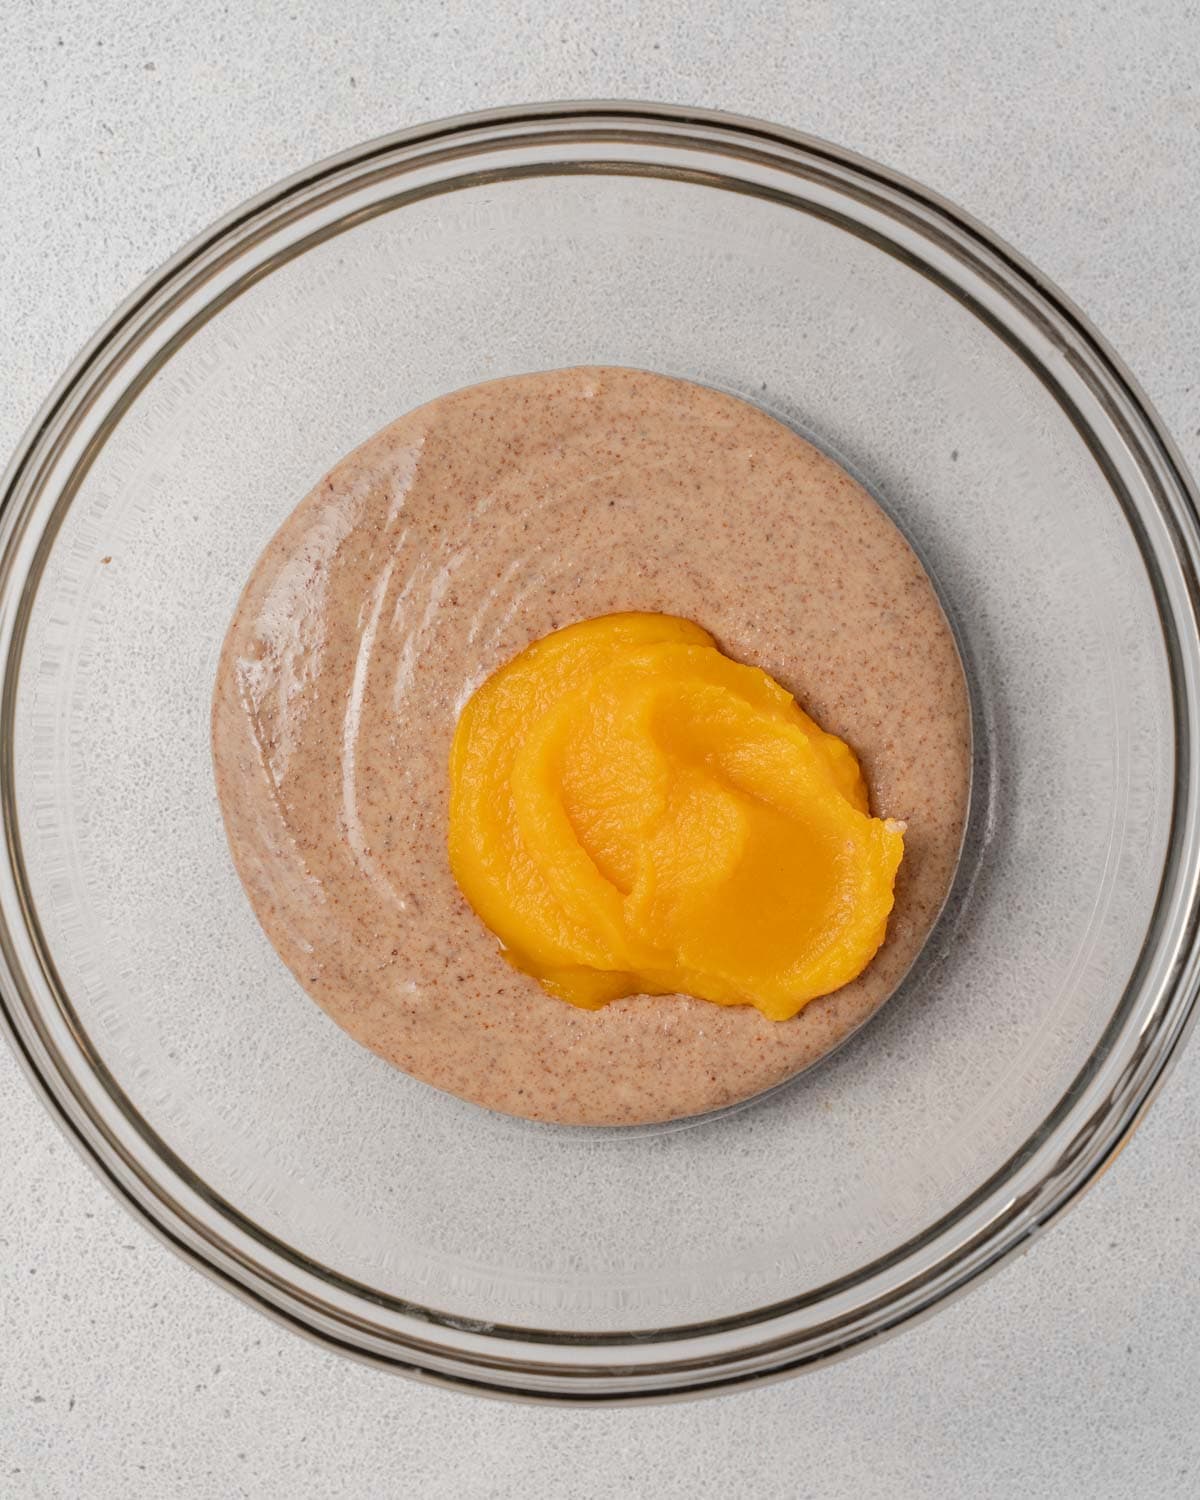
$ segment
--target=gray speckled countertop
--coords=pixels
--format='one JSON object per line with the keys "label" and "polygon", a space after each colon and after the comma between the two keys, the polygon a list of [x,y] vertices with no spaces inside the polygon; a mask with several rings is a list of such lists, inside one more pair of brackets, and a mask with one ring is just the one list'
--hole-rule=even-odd
{"label": "gray speckled countertop", "polygon": [[[1200,146],[1200,11],[1180,0],[1140,4],[834,3],[830,0],[697,0],[684,12],[659,0],[603,0],[589,7],[511,0],[493,6],[336,3],[157,6],[90,0],[16,0],[0,9],[2,161],[0,179],[0,447],[7,452],[76,348],[144,274],[222,211],[308,161],[388,129],[485,105],[580,96],[651,98],[721,107],[808,129],[873,156],[942,190],[1015,244],[1085,308],[1142,380],[1194,468],[1200,466],[1200,283],[1195,239]],[[0,1048],[0,1494],[25,1497],[423,1496],[853,1496],[1190,1496],[1200,1492],[1200,1301],[1193,1261],[1200,1230],[1200,1051],[1193,1044],[1135,1140],[1092,1194],[1028,1254],[935,1319],[852,1361],[783,1386],[708,1402],[629,1411],[543,1410],[483,1402],[413,1385],[342,1361],[280,1330],[185,1267],[119,1209],[51,1125],[9,1055]]]}

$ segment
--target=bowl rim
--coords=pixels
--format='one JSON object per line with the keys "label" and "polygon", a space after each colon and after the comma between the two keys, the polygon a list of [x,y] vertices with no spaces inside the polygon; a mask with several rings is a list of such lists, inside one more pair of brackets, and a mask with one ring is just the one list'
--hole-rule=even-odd
{"label": "bowl rim", "polygon": [[[1081,312],[1026,260],[947,200],[884,166],[807,134],[722,112],[619,101],[582,101],[510,107],[467,114],[378,137],[298,172],[225,215],[146,279],[87,344],[34,417],[0,484],[0,789],[6,856],[0,875],[0,1024],[42,1101],[76,1148],[131,1212],[188,1261],[254,1305],[319,1342],[375,1364],[487,1394],[592,1404],[669,1399],[756,1384],[843,1356],[927,1314],[1014,1254],[1063,1213],[1116,1157],[1152,1102],[1195,1019],[1200,988],[1200,773],[1196,753],[1200,715],[1200,521],[1196,488],[1166,430],[1130,374]],[[698,181],[777,198],[783,179],[824,186],[825,202],[784,199],[906,257],[923,273],[981,318],[1051,388],[1109,479],[1142,551],[1162,624],[1175,710],[1175,771],[1171,836],[1156,908],[1126,990],[1090,1060],[1036,1133],[996,1173],[929,1229],[868,1266],[808,1293],[736,1316],[667,1328],[584,1334],[475,1322],[374,1292],[284,1246],[210,1191],[135,1112],[87,1037],[56,974],[24,876],[14,790],[13,733],[21,648],[42,565],[84,469],[134,397],[192,331],[251,282],[252,270],[231,271],[256,250],[270,269],[320,240],[432,190],[425,185],[286,238],[296,227],[369,184],[433,169],[440,192],[512,151],[528,149],[532,163],[508,176],[629,168],[636,150],[694,159]],[[1081,413],[1089,399],[1122,439],[1106,443]],[[1063,359],[1053,374],[1026,343],[1029,329]],[[827,194],[854,202],[863,219],[840,220]],[[1156,507],[1151,522],[1131,497],[1133,475]],[[661,171],[642,157],[640,175],[687,178],[681,167]],[[51,510],[40,533],[31,524],[39,500]],[[59,1009],[53,1018],[35,991],[40,984]],[[544,156],[565,146],[578,154],[565,162]]]}

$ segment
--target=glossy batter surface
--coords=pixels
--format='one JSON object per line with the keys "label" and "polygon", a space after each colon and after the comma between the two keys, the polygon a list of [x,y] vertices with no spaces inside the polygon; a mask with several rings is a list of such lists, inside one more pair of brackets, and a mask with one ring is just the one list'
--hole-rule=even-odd
{"label": "glossy batter surface", "polygon": [[[635,370],[584,368],[502,380],[456,392],[403,417],[344,459],[291,514],[257,563],[224,643],[214,697],[213,746],[217,786],[234,861],[265,932],[305,989],[351,1035],[415,1077],[495,1109],[560,1123],[631,1124],[693,1114],[750,1096],[807,1066],[852,1031],[890,994],[916,955],[949,890],[961,838],[969,781],[969,718],[963,674],[951,633],[920,563],[879,508],[839,467],[757,408],[704,388]],[[682,996],[624,998],[592,1012],[562,1002],[510,967],[456,888],[446,856],[447,757],[459,711],[478,683],[531,641],[571,621],[625,609],[669,613],[700,621],[728,655],[760,665],[859,755],[877,815],[906,821],[905,851],[886,943],[860,979],[778,1024],[748,1006],[721,1007]]]}

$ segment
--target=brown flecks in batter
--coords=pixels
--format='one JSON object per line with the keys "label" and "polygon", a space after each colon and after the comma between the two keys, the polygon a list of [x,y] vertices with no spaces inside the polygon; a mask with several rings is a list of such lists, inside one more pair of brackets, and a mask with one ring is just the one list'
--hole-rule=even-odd
{"label": "brown flecks in batter", "polygon": [[[490,1107],[550,1122],[626,1124],[667,1119],[730,1104],[783,1080],[834,1047],[891,993],[919,950],[952,880],[967,803],[970,731],[965,685],[950,630],[919,562],[875,503],[836,465],[756,408],[700,387],[628,369],[577,369],[503,380],[457,392],[405,416],[343,460],[281,527],[249,580],[223,648],[214,698],[213,745],[218,789],[235,864],[266,933],[308,992],[359,1041],[419,1078]],[[861,758],[876,814],[907,821],[906,848],[886,944],[860,979],[782,1023],[685,997],[632,997],[591,1013],[554,999],[504,962],[492,937],[462,901],[445,859],[446,760],[459,708],[481,680],[532,640],[567,622],[619,610],[659,611],[695,618],[727,652],[776,676],[825,728],[849,741]]]}

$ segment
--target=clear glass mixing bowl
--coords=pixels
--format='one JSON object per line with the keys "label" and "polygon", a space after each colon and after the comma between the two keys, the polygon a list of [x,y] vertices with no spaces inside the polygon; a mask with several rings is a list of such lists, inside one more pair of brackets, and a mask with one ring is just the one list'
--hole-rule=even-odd
{"label": "clear glass mixing bowl", "polygon": [[[1021,259],[932,193],[826,144],[745,120],[644,106],[577,105],[476,115],[372,142],[271,189],[188,247],[115,314],[49,399],[8,472],[0,528],[1,785],[6,841],[0,874],[0,988],[11,1038],[53,1113],[118,1194],[169,1243],[232,1289],[329,1344],[373,1361],[478,1389],[555,1399],[626,1400],[724,1387],[815,1364],[894,1329],[969,1283],[1054,1217],[1114,1157],[1185,1033],[1197,986],[1197,524],[1188,477],[1145,400],[1085,320]],[[912,976],[876,1019],[822,1067],[744,1108],[670,1127],[609,1131],[543,1127],[488,1113],[408,1079],[350,1041],[300,991],[268,945],[234,876],[215,800],[206,730],[217,647],[251,563],[287,511],[340,455],[408,407],[489,376],[579,363],[638,365],[716,385],[756,401],[837,456],[877,494],[925,559],[959,634],[972,690],[977,755],[969,836],[951,903]]]}

